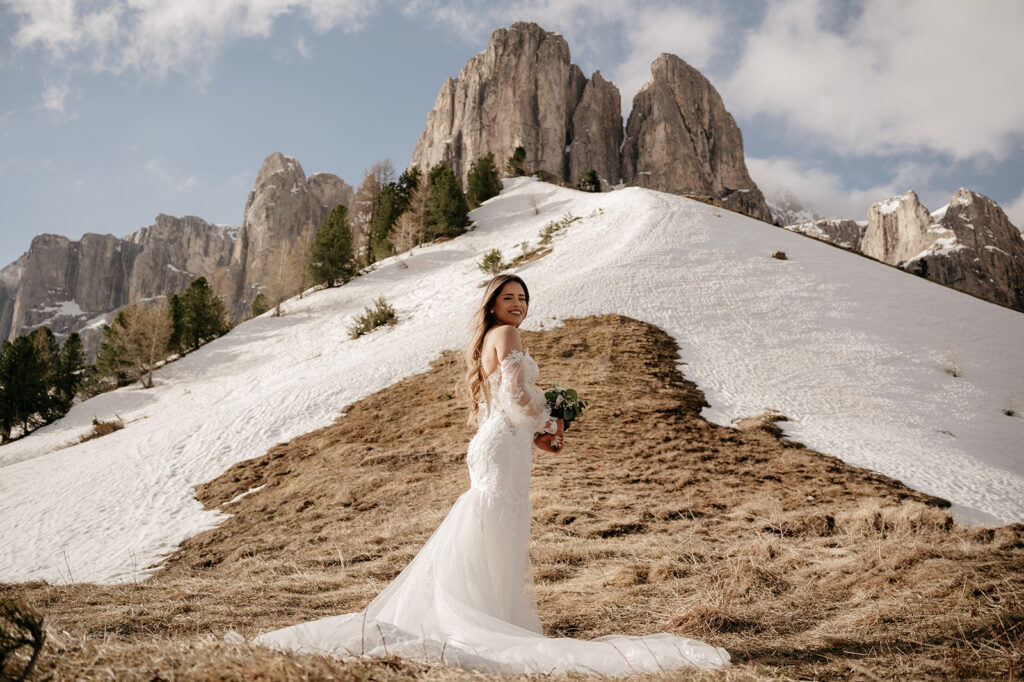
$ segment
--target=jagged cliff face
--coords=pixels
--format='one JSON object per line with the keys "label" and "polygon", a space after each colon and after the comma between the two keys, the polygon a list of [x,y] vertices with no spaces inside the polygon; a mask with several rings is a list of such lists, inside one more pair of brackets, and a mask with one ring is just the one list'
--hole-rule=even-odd
{"label": "jagged cliff face", "polygon": [[996,202],[971,190],[960,188],[946,207],[930,213],[913,191],[873,204],[868,213],[868,221],[836,220],[806,221],[786,227],[791,230],[849,249],[923,277],[998,304],[1024,311],[1024,236],[1010,221]]}
{"label": "jagged cliff face", "polygon": [[713,86],[701,74],[674,55],[662,55],[652,65],[652,80],[635,96],[624,143],[619,90],[597,72],[588,80],[570,60],[569,48],[563,37],[531,23],[519,23],[493,33],[486,50],[470,59],[457,77],[444,82],[412,157],[411,163],[424,169],[444,161],[464,179],[473,160],[491,151],[501,166],[518,145],[527,151],[526,167],[531,171],[543,170],[555,179],[574,184],[589,167],[596,169],[605,189],[620,182],[680,194],[708,196],[721,205],[771,222],[772,217],[763,196],[746,170],[740,131]]}
{"label": "jagged cliff face", "polygon": [[[997,203],[987,197],[962,187],[956,191],[949,205],[929,215],[933,222],[928,233],[937,237],[923,249],[900,264],[903,269],[993,302],[1024,311],[1024,236],[1011,223]],[[910,225],[911,234],[917,225]]]}
{"label": "jagged cliff face", "polygon": [[301,166],[294,158],[276,152],[265,159],[246,202],[243,223],[234,246],[231,267],[239,273],[230,306],[236,317],[242,317],[259,292],[276,274],[279,269],[294,266],[296,261],[304,259],[316,230],[333,208],[347,196],[351,201],[352,188],[335,176],[321,173],[308,180]]}
{"label": "jagged cliff face", "polygon": [[248,200],[242,227],[216,225],[195,216],[177,217],[160,214],[153,224],[120,239],[112,235],[86,234],[78,242],[59,235],[37,235],[27,252],[0,272],[0,339],[11,339],[46,324],[60,339],[75,330],[81,334],[87,355],[94,358],[102,339],[101,328],[118,308],[139,300],[179,293],[199,275],[207,278],[237,318],[244,316],[261,283],[265,283],[277,262],[273,254],[298,252],[335,205],[350,202],[353,189],[336,176],[320,172],[307,179],[296,161],[275,152],[265,160]]}
{"label": "jagged cliff face", "polygon": [[691,194],[707,196],[724,206],[770,222],[772,217],[762,194],[750,177],[746,167],[740,130],[726,109],[718,92],[702,74],[675,55],[663,54],[652,63],[652,78],[635,96],[628,122],[622,156],[623,171],[628,184],[679,194]]}
{"label": "jagged cliff face", "polygon": [[603,190],[621,182],[622,176],[620,157],[623,135],[620,92],[597,71],[586,84],[580,102],[573,115],[572,140],[569,149],[569,172],[566,181],[577,182],[582,174],[592,167],[596,170],[601,181]]}
{"label": "jagged cliff face", "polygon": [[[606,159],[608,146],[616,143],[602,138],[606,129],[617,127],[621,139],[621,116],[617,89],[602,79],[592,85],[570,60],[569,48],[564,38],[529,22],[494,31],[485,50],[468,61],[457,78],[445,81],[428,116],[427,125],[414,150],[411,163],[426,171],[443,160],[464,180],[473,161],[491,152],[500,168],[518,145],[527,151],[526,166],[532,170],[543,170],[556,179],[569,180],[572,169],[580,166],[581,160],[572,161],[573,154],[586,155],[588,164],[605,169],[607,182],[617,182],[617,146],[611,159]],[[584,131],[575,152],[571,151],[575,129]],[[579,107],[589,86],[584,108]]]}
{"label": "jagged cliff face", "polygon": [[897,265],[919,254],[937,239],[950,237],[940,226],[934,225],[928,210],[921,204],[915,192],[911,190],[904,194],[870,206],[868,217],[868,224],[860,249],[864,255],[892,265]]}

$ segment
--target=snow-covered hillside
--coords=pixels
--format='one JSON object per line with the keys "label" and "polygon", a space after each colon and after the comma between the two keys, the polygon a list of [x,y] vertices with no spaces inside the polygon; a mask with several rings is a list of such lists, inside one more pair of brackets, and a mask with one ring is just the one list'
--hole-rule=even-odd
{"label": "snow-covered hillside", "polygon": [[[333,422],[343,406],[428,367],[443,349],[462,347],[484,277],[476,267],[485,251],[499,247],[509,259],[546,224],[569,211],[582,218],[555,240],[553,253],[521,268],[534,300],[524,329],[549,328],[565,318],[605,313],[625,314],[663,327],[679,342],[684,373],[704,391],[711,405],[703,414],[719,424],[774,408],[787,416],[786,434],[816,449],[893,476],[914,487],[955,501],[960,518],[1024,522],[1024,418],[1002,414],[1013,393],[1024,402],[1024,316],[782,229],[685,198],[634,188],[594,196],[522,178],[473,214],[479,227],[466,235],[382,262],[377,270],[341,287],[288,303],[285,317],[255,319],[157,373],[155,389],[125,388],[76,405],[65,418],[0,451],[0,580],[123,581],[144,575],[143,569],[188,537],[217,524],[223,513],[203,511],[192,490],[238,461],[263,454],[269,446]],[[347,338],[347,324],[380,294],[396,307],[400,322],[353,341]],[[88,430],[93,417],[103,418],[123,416],[126,429],[74,447],[60,448]],[[786,251],[789,261],[770,257],[775,250]],[[945,371],[955,360],[960,377]]]}

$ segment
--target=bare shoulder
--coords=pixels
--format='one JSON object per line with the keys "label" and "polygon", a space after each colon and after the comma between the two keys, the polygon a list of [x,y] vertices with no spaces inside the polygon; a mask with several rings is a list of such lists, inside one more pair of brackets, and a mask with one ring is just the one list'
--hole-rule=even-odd
{"label": "bare shoulder", "polygon": [[514,326],[510,325],[500,325],[493,328],[486,333],[484,340],[484,349],[494,349],[499,359],[503,358],[512,350],[522,350],[520,331]]}

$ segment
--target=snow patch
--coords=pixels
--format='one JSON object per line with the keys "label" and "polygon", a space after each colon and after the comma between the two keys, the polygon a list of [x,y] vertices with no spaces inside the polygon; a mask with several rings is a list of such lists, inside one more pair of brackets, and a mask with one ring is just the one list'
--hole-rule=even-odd
{"label": "snow patch", "polygon": [[903,196],[897,196],[876,204],[877,211],[882,214],[890,214],[896,211],[899,207],[902,201]]}
{"label": "snow patch", "polygon": [[[464,347],[483,278],[477,266],[480,254],[494,248],[512,254],[520,242],[534,240],[547,221],[567,211],[584,218],[564,232],[550,254],[519,268],[534,298],[524,329],[544,330],[572,318],[617,312],[661,327],[677,341],[687,378],[698,384],[709,404],[702,416],[720,425],[774,408],[789,417],[785,435],[814,449],[898,479],[910,486],[953,501],[964,515],[977,510],[1004,522],[1024,522],[1024,420],[1003,416],[1001,406],[1012,390],[1024,395],[1024,315],[752,219],[673,195],[633,187],[592,195],[526,178],[506,179],[502,193],[470,214],[477,227],[458,238],[379,261],[375,270],[341,286],[285,302],[285,317],[264,316],[239,324],[232,331],[156,372],[154,389],[127,387],[80,402],[62,419],[0,449],[0,581],[28,580],[122,582],[137,577],[132,566],[153,564],[190,537],[220,524],[226,513],[207,510],[195,499],[195,486],[215,478],[237,462],[262,454],[275,444],[334,423],[339,409],[424,370],[445,350]],[[394,328],[349,340],[344,323],[382,294],[396,309],[399,321]],[[60,449],[90,427],[93,415],[121,414],[127,427],[103,438]],[[954,379],[942,369],[944,344],[960,349],[962,374]],[[780,269],[770,253],[784,249],[791,265]]]}

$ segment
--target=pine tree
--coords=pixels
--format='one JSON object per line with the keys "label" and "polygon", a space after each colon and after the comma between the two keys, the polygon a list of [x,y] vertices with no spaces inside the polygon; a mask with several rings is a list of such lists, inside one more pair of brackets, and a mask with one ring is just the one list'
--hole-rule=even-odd
{"label": "pine tree", "polygon": [[121,309],[110,324],[103,327],[103,339],[95,362],[96,374],[93,381],[97,384],[96,392],[101,392],[99,385],[108,379],[116,386],[122,386],[132,383],[135,379],[132,372],[132,368],[124,356],[123,350],[124,344],[123,333],[126,323],[126,309]]}
{"label": "pine tree", "polygon": [[0,343],[0,442],[6,442],[17,422],[15,412],[14,400],[16,387],[13,382],[13,361],[9,358],[13,344],[5,339]]}
{"label": "pine tree", "polygon": [[506,165],[506,177],[518,177],[528,175],[525,168],[526,150],[521,146],[517,146],[512,154],[509,158]]}
{"label": "pine tree", "polygon": [[6,441],[15,427],[20,427],[23,435],[52,419],[56,413],[50,393],[51,383],[56,373],[54,356],[57,345],[49,328],[42,327],[27,335],[18,336],[13,342],[4,341],[0,359],[0,385],[2,389],[0,400],[0,437]]}
{"label": "pine tree", "polygon": [[314,284],[326,283],[327,287],[333,287],[337,283],[345,283],[354,277],[357,272],[353,254],[352,237],[347,220],[347,209],[343,204],[339,204],[331,212],[328,217],[318,229],[311,248],[307,265],[307,270],[310,280]]}
{"label": "pine tree", "polygon": [[495,165],[493,154],[489,153],[480,157],[472,164],[467,177],[466,199],[471,208],[476,208],[485,201],[499,194],[501,187],[497,169]]}
{"label": "pine tree", "polygon": [[601,186],[599,177],[596,171],[593,167],[589,167],[587,170],[580,174],[577,184],[577,189],[582,191],[596,193],[601,191]]}
{"label": "pine tree", "polygon": [[205,277],[198,277],[190,283],[184,292],[171,296],[168,303],[169,313],[172,324],[172,333],[170,341],[170,348],[185,351],[197,348],[203,343],[224,333],[229,329],[226,320],[226,310],[222,300],[215,295]]}
{"label": "pine tree", "polygon": [[469,222],[468,215],[468,206],[461,186],[461,182],[447,165],[441,162],[432,168],[428,176],[427,220],[426,218],[427,238],[435,238],[445,236],[455,236],[464,232]]}
{"label": "pine tree", "polygon": [[378,198],[378,203],[370,233],[370,249],[373,261],[392,255],[396,251],[391,236],[400,217],[408,210],[413,194],[419,185],[420,173],[416,167],[411,167],[402,172],[397,181],[388,183],[382,190]]}
{"label": "pine tree", "polygon": [[168,304],[160,304],[143,307],[139,304],[133,304],[120,311],[110,327],[110,332],[105,331],[106,339],[97,359],[97,370],[126,375],[130,381],[139,380],[144,388],[151,388],[153,384],[153,371],[157,363],[165,359],[170,351],[170,343],[173,333],[173,323]]}
{"label": "pine tree", "polygon": [[47,327],[43,326],[34,330],[28,335],[31,340],[35,357],[40,374],[41,388],[35,396],[34,413],[40,424],[49,423],[64,413],[59,408],[56,396],[56,389],[60,366],[60,347],[52,331]]}
{"label": "pine tree", "polygon": [[266,298],[262,292],[257,294],[250,307],[250,317],[258,317],[270,309]]}
{"label": "pine tree", "polygon": [[72,332],[64,342],[60,352],[55,395],[57,407],[62,415],[70,409],[77,391],[83,380],[84,365],[85,361],[82,341],[77,332]]}

